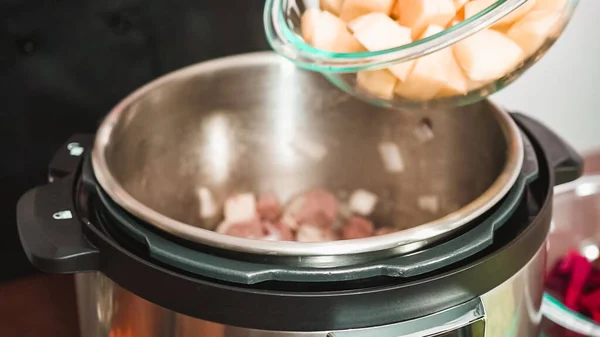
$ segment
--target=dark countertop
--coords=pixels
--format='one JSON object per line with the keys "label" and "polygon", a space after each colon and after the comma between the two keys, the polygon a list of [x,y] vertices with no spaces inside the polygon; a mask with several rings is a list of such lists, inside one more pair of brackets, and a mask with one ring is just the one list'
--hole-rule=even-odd
{"label": "dark countertop", "polygon": [[[73,275],[37,275],[35,276],[12,281],[0,285],[0,336],[5,337],[79,337]],[[586,173],[593,173],[600,172],[600,151],[586,157]],[[554,326],[552,336],[561,336]]]}

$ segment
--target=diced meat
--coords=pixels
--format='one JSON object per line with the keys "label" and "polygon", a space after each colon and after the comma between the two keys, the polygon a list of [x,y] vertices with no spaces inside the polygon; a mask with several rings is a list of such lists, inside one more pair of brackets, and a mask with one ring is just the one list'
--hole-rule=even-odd
{"label": "diced meat", "polygon": [[336,239],[333,232],[329,229],[324,228],[311,225],[300,225],[296,233],[296,241],[301,242],[325,242],[332,241]]}
{"label": "diced meat", "polygon": [[217,232],[221,234],[237,237],[251,239],[260,239],[268,234],[263,224],[259,219],[255,218],[248,221],[238,222],[229,222],[225,221],[217,228]]}
{"label": "diced meat", "polygon": [[274,221],[280,217],[282,213],[282,207],[278,198],[274,193],[263,193],[258,196],[257,205],[257,211],[260,218],[264,220]]}
{"label": "diced meat", "polygon": [[484,82],[498,79],[505,75],[516,67],[522,59],[524,53],[517,44],[503,34],[499,32],[489,29],[485,29],[457,43],[453,47],[454,53],[459,64],[469,78],[475,81],[480,81]]}
{"label": "diced meat", "polygon": [[294,233],[291,228],[285,225],[280,222],[273,222],[275,223],[267,222],[262,223],[266,229],[267,235],[262,238],[263,240],[276,241],[295,241]]}
{"label": "diced meat", "polygon": [[236,195],[227,199],[225,203],[225,220],[231,223],[246,222],[256,218],[256,203],[255,196],[251,193],[245,193]]}
{"label": "diced meat", "polygon": [[371,192],[364,190],[360,189],[353,192],[350,198],[349,202],[350,210],[353,212],[363,216],[367,216],[371,214],[378,200],[377,196]]}
{"label": "diced meat", "polygon": [[357,239],[369,237],[373,235],[374,231],[374,227],[372,223],[366,219],[362,217],[358,216],[354,216],[350,218],[342,228],[341,233],[341,238],[345,240],[352,239]]}
{"label": "diced meat", "polygon": [[395,228],[389,227],[382,227],[375,230],[374,236],[378,236],[385,235],[389,234],[394,233],[397,231]]}
{"label": "diced meat", "polygon": [[321,189],[312,189],[298,196],[292,203],[288,209],[289,215],[294,219],[297,224],[304,225],[312,225],[323,228],[330,228],[333,224],[338,212],[338,205],[337,200],[333,194]]}

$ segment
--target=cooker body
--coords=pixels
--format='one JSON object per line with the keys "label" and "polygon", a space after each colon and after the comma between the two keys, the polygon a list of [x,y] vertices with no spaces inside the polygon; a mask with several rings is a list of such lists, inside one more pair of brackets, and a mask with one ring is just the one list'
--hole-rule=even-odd
{"label": "cooker body", "polygon": [[[511,278],[490,291],[464,305],[448,309],[447,313],[459,318],[453,322],[448,322],[441,316],[437,315],[406,321],[399,317],[398,323],[382,327],[339,331],[294,332],[290,331],[269,331],[235,327],[186,316],[154,304],[121,287],[99,272],[76,274],[76,284],[81,333],[81,337],[107,337],[134,336],[157,337],[330,337],[387,336],[392,332],[394,337],[422,336],[456,337],[468,335],[479,336],[484,332],[486,337],[539,336],[540,310],[543,293],[543,277],[547,252],[545,243],[527,264]],[[200,305],[212,305],[209,303],[202,303],[202,298],[193,298]],[[262,308],[257,304],[256,310],[263,310],[268,314],[267,308]],[[428,335],[423,335],[428,331],[432,332]],[[482,278],[490,275],[481,275]]]}

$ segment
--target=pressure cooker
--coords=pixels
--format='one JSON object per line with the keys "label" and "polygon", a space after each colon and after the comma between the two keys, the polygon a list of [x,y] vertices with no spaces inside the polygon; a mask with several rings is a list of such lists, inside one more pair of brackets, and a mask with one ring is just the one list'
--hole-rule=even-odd
{"label": "pressure cooker", "polygon": [[[416,336],[539,336],[547,238],[551,220],[553,186],[576,179],[582,172],[582,159],[570,146],[537,121],[520,113],[509,113],[488,100],[461,107],[406,113],[366,104],[339,91],[319,74],[299,69],[273,53],[263,52],[216,59],[175,71],[135,91],[109,113],[95,135],[73,135],[57,153],[49,166],[49,183],[23,194],[17,208],[20,238],[30,261],[43,272],[75,274],[82,337],[128,336],[315,337]],[[362,187],[375,192],[383,202],[377,220],[397,227],[394,233],[369,238],[311,243],[263,241],[227,236],[214,232],[215,220],[200,217],[203,206],[198,189],[211,190],[217,205],[238,191],[273,191],[283,199],[314,185],[341,193]],[[403,172],[387,172],[376,147],[382,141],[397,143],[402,154]],[[436,195],[437,209],[419,207],[417,201],[421,195]],[[300,136],[306,140],[303,152],[294,151],[293,141]],[[314,155],[314,143],[320,145],[319,157]]]}

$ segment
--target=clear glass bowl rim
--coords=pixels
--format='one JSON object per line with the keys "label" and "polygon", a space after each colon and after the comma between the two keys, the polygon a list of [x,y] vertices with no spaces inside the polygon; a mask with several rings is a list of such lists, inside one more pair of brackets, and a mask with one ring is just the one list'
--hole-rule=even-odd
{"label": "clear glass bowl rim", "polygon": [[489,27],[525,3],[528,0],[499,0],[478,14],[434,35],[411,43],[387,50],[352,53],[337,53],[317,49],[308,44],[293,31],[288,25],[284,10],[289,2],[299,0],[266,0],[263,18],[267,39],[271,47],[278,53],[302,68],[320,72],[350,72],[387,67],[393,64],[412,60],[445,48],[484,29]]}

